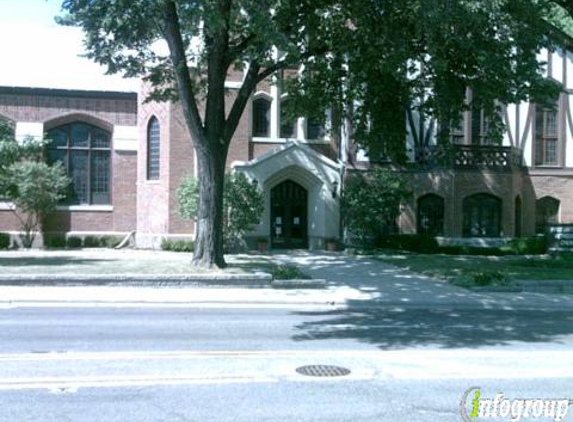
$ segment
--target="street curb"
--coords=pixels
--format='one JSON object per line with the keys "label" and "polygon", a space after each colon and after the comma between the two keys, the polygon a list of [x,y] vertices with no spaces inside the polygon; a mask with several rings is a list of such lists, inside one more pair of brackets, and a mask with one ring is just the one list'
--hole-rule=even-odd
{"label": "street curb", "polygon": [[256,288],[267,288],[272,286],[272,276],[267,273],[214,274],[180,274],[170,275],[160,274],[156,275],[118,274],[107,274],[103,275],[93,274],[88,275],[84,274],[73,275],[69,274],[0,275],[0,286],[117,286],[134,287],[138,286],[157,287],[233,287]]}
{"label": "street curb", "polygon": [[322,279],[300,279],[280,280],[274,279],[271,284],[273,288],[278,289],[322,289],[326,287],[326,280]]}

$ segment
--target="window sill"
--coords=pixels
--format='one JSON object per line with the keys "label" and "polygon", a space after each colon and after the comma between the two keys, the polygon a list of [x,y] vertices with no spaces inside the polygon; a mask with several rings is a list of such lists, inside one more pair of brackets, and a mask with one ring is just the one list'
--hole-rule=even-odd
{"label": "window sill", "polygon": [[113,212],[113,205],[70,205],[68,206],[57,206],[56,211],[87,212]]}

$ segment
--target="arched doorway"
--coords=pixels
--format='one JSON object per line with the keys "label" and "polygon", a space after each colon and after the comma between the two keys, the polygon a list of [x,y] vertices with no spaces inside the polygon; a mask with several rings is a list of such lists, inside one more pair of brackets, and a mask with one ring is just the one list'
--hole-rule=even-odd
{"label": "arched doorway", "polygon": [[307,202],[308,194],[306,189],[297,183],[291,180],[287,180],[274,187],[271,191],[271,247],[276,248],[308,248],[308,235]]}
{"label": "arched doorway", "polygon": [[444,230],[444,201],[442,197],[434,194],[428,194],[418,198],[417,229],[417,233],[420,234],[434,236],[443,236]]}
{"label": "arched doorway", "polygon": [[464,199],[463,204],[463,235],[466,237],[499,237],[501,234],[501,225],[502,203],[501,199],[489,194],[482,193],[470,196]]}

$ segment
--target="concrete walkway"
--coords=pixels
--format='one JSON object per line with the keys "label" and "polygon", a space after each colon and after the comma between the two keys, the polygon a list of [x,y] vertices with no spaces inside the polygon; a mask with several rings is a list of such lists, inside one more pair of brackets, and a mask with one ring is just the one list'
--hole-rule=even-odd
{"label": "concrete walkway", "polygon": [[300,250],[300,252],[278,253],[271,255],[275,261],[285,264],[295,264],[312,277],[327,279],[327,285],[331,290],[343,287],[369,294],[372,300],[379,304],[407,307],[459,306],[476,308],[503,308],[509,310],[515,308],[541,309],[550,308],[560,308],[573,309],[573,295],[548,294],[521,292],[504,293],[498,292],[493,293],[477,292],[465,289],[364,256],[352,256],[337,252],[326,252],[312,253]]}

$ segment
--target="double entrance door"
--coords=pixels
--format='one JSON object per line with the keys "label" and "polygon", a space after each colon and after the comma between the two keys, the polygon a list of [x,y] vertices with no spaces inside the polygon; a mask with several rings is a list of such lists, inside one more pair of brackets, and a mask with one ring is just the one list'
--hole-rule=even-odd
{"label": "double entrance door", "polygon": [[295,182],[291,180],[287,180],[272,188],[271,193],[271,247],[276,248],[308,248],[308,242],[307,201],[308,195],[306,189]]}

